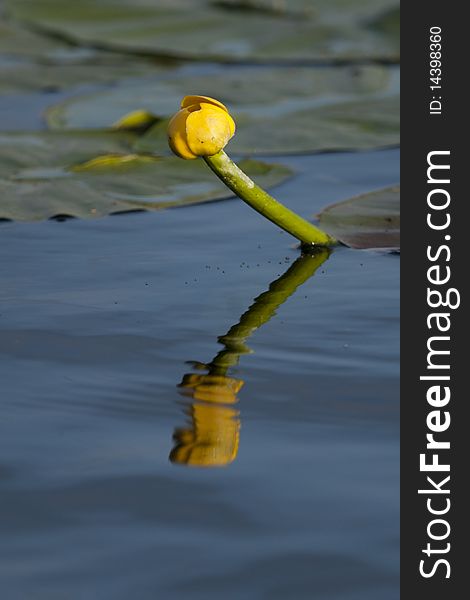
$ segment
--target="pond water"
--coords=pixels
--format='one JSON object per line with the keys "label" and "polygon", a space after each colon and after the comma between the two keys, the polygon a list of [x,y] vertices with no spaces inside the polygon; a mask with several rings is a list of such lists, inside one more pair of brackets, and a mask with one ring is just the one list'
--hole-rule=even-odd
{"label": "pond water", "polygon": [[[2,596],[8,600],[114,600],[172,598],[390,600],[398,598],[399,472],[398,324],[399,256],[337,247],[324,263],[294,263],[299,254],[292,239],[236,199],[154,213],[134,213],[87,221],[0,223],[0,374],[2,383],[0,431],[1,551]],[[274,190],[276,196],[308,218],[330,203],[398,181],[398,150],[370,152],[282,158],[298,175]],[[255,299],[280,277],[253,310],[260,309],[243,333],[218,341],[242,316]],[[223,349],[227,364],[212,360]]]}

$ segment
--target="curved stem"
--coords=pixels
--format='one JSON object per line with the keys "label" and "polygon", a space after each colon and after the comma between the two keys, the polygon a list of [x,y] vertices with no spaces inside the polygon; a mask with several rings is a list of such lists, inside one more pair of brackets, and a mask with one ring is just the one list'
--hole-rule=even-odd
{"label": "curved stem", "polygon": [[283,205],[268,194],[251,180],[230,158],[223,150],[212,156],[203,157],[213,172],[238,196],[258,212],[296,238],[303,244],[309,245],[330,246],[335,244],[336,240]]}

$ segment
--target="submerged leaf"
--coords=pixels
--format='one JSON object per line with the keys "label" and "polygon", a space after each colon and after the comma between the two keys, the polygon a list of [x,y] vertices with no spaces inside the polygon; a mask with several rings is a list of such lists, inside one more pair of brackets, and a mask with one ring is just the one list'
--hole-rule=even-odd
{"label": "submerged leaf", "polygon": [[117,154],[107,154],[105,155],[99,156],[85,162],[71,166],[68,170],[75,173],[88,171],[93,172],[101,169],[105,171],[115,169],[119,172],[122,172],[127,169],[131,169],[137,166],[144,165],[157,162],[159,160],[155,157],[143,155],[131,154],[125,154],[121,155]]}
{"label": "submerged leaf", "polygon": [[161,119],[154,115],[148,111],[142,109],[138,109],[126,114],[122,117],[112,124],[112,128],[118,130],[141,131],[146,131]]}
{"label": "submerged leaf", "polygon": [[[175,157],[158,157],[133,154],[131,148],[135,135],[126,132],[94,133],[76,133],[46,132],[34,134],[0,134],[0,219],[23,220],[38,220],[60,215],[66,215],[86,218],[133,210],[158,209],[227,198],[232,194],[210,171],[202,161],[186,163]],[[286,179],[291,173],[287,167],[247,160],[239,165],[262,186],[272,186]]]}
{"label": "submerged leaf", "polygon": [[389,250],[398,250],[400,246],[400,188],[396,186],[375,191],[354,197],[348,200],[326,207],[318,216],[320,226],[343,243],[353,248],[385,248]]}
{"label": "submerged leaf", "polygon": [[[398,5],[397,0],[357,0],[353,3],[345,0],[319,0],[313,4],[307,0],[289,0],[288,8],[277,10],[273,0],[241,0],[237,2],[205,0],[131,0],[85,0],[75,3],[62,0],[6,0],[8,11],[17,18],[77,42],[128,52],[210,60],[236,61],[301,61],[305,62],[374,60],[397,61],[399,50],[398,37],[370,25],[385,12]],[[248,19],[246,11],[252,7]]]}
{"label": "submerged leaf", "polygon": [[[393,69],[376,66],[361,67],[341,67],[320,69],[302,68],[244,67],[217,69],[206,75],[195,75],[185,72],[184,76],[162,75],[157,80],[116,86],[103,92],[79,96],[65,101],[47,110],[48,125],[53,129],[104,128],[109,127],[124,115],[138,108],[162,119],[173,114],[182,97],[191,92],[217,97],[228,106],[237,123],[237,133],[230,144],[230,150],[239,155],[268,154],[282,154],[328,150],[372,148],[398,144],[399,138],[398,73]],[[167,152],[166,123],[157,122],[138,143],[136,150],[159,153]]]}

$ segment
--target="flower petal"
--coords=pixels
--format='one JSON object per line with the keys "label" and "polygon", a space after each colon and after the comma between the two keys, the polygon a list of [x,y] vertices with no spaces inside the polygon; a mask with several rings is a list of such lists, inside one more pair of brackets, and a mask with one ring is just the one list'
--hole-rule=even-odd
{"label": "flower petal", "polygon": [[191,151],[187,141],[187,135],[186,131],[187,125],[187,120],[190,114],[187,109],[182,109],[175,114],[169,122],[167,131],[168,137],[168,142],[171,149],[176,155],[184,159],[196,159],[197,155]]}
{"label": "flower petal", "polygon": [[226,106],[219,101],[213,98],[205,96],[194,95],[190,95],[184,97],[181,103],[181,109],[186,108],[193,105],[204,103],[213,105],[222,109],[228,113]]}
{"label": "flower petal", "polygon": [[217,153],[224,148],[232,136],[234,129],[234,125],[233,120],[228,113],[214,105],[202,103],[201,109],[190,113],[186,122],[186,127],[187,143],[190,150],[194,155],[203,156],[211,156]]}

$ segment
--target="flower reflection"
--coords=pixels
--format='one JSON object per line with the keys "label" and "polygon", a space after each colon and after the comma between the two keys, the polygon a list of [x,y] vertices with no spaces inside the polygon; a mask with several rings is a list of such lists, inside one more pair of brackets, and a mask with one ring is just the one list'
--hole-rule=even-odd
{"label": "flower reflection", "polygon": [[232,462],[236,457],[238,450],[240,424],[239,411],[231,405],[237,402],[237,393],[243,385],[243,381],[227,377],[212,375],[201,375],[187,374],[180,385],[186,394],[194,400],[187,411],[191,419],[191,426],[184,428],[177,428],[174,433],[175,446],[170,455],[170,461],[177,463],[196,466],[223,466]]}
{"label": "flower reflection", "polygon": [[205,467],[226,466],[235,460],[238,452],[241,423],[238,410],[235,406],[238,401],[238,394],[244,384],[243,380],[233,378],[227,375],[230,368],[238,364],[240,356],[252,352],[245,342],[255,331],[275,314],[278,307],[282,304],[306,281],[310,278],[330,254],[331,250],[320,248],[313,253],[301,255],[281,277],[271,283],[268,290],[260,295],[242,316],[237,324],[217,340],[225,347],[213,359],[210,363],[192,363],[194,368],[206,372],[185,374],[179,386],[181,394],[191,399],[185,404],[185,412],[191,420],[186,427],[176,428],[173,437],[175,444],[169,458],[174,463],[191,466]]}

